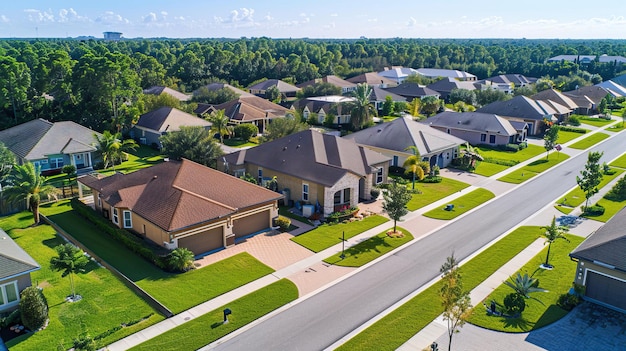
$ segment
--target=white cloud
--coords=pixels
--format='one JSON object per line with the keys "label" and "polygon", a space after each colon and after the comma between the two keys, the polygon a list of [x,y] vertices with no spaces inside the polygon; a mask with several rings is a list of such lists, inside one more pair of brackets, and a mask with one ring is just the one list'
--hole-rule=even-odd
{"label": "white cloud", "polygon": [[106,11],[101,15],[97,17],[95,21],[106,25],[124,24],[128,24],[131,22],[130,21],[119,14],[116,13],[112,11]]}
{"label": "white cloud", "polygon": [[75,21],[80,22],[88,21],[89,19],[85,16],[81,16],[72,8],[68,8],[70,9],[63,9],[59,10],[59,17],[58,22],[71,22]]}
{"label": "white cloud", "polygon": [[338,14],[336,13],[332,13],[331,12],[330,17],[338,17]]}
{"label": "white cloud", "polygon": [[417,24],[417,20],[413,17],[410,17],[407,23],[407,26],[412,27],[416,25]]}
{"label": "white cloud", "polygon": [[26,9],[24,10],[28,15],[28,19],[33,22],[54,22],[54,15],[53,15],[51,10],[48,11],[50,12],[33,9]]}
{"label": "white cloud", "polygon": [[164,11],[162,11],[160,12],[163,17],[166,17],[168,14],[168,12]]}
{"label": "white cloud", "polygon": [[5,23],[6,23],[10,22],[9,18],[4,15],[0,15],[0,22]]}
{"label": "white cloud", "polygon": [[274,19],[269,12],[268,12],[266,16],[264,16],[264,20],[268,21],[272,21]]}
{"label": "white cloud", "polygon": [[143,21],[144,23],[148,23],[157,22],[157,15],[153,12],[151,12],[147,15],[143,16]]}
{"label": "white cloud", "polygon": [[254,22],[254,18],[253,17],[254,13],[254,9],[248,8],[240,8],[238,12],[238,10],[232,10],[231,13],[230,20],[232,23],[243,22]]}

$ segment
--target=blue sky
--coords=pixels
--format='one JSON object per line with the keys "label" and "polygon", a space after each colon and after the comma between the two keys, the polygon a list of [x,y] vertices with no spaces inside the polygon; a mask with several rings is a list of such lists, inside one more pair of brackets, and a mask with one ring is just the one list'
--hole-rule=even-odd
{"label": "blue sky", "polygon": [[334,0],[287,1],[191,0],[184,1],[170,0],[137,1],[133,0],[67,0],[53,1],[27,0],[23,1],[3,0],[0,9],[0,37],[64,37],[89,36],[102,37],[103,31],[120,31],[128,38],[143,37],[166,37],[177,38],[200,37],[255,37],[266,36],[276,38],[356,38],[363,36],[370,38],[404,37],[409,38],[509,38],[626,39],[626,0],[580,1],[531,0],[521,1],[453,0],[370,1]]}

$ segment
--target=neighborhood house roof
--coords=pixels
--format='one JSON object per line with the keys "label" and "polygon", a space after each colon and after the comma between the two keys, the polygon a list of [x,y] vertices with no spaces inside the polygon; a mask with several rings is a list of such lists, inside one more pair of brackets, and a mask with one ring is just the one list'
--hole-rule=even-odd
{"label": "neighborhood house roof", "polygon": [[614,96],[617,97],[622,97],[626,96],[626,87],[623,86],[613,81],[609,80],[596,84],[596,86],[604,88]]}
{"label": "neighborhood house roof", "polygon": [[607,89],[599,86],[585,86],[575,90],[564,92],[563,93],[571,98],[576,101],[575,98],[584,98],[596,104],[597,104],[610,93]]}
{"label": "neighborhood house roof", "polygon": [[415,83],[403,83],[395,87],[386,88],[386,90],[398,95],[413,99],[417,97],[420,98],[431,96],[439,97],[440,93],[427,87],[422,87]]}
{"label": "neighborhood house roof", "polygon": [[[289,113],[288,109],[265,99],[252,95],[250,96],[240,97],[237,99],[217,105],[206,105],[207,109],[220,110],[224,110],[226,116],[233,120],[244,122],[247,122],[257,120],[284,117]],[[200,111],[200,105],[196,111]]]}
{"label": "neighborhood house roof", "polygon": [[367,84],[371,86],[378,85],[382,85],[393,86],[397,85],[397,82],[391,79],[381,76],[375,72],[369,72],[354,77],[348,78],[347,81],[357,84],[359,83],[363,83]]}
{"label": "neighborhood house roof", "polygon": [[203,119],[174,108],[168,107],[162,107],[140,116],[136,126],[155,131],[160,133],[167,132],[179,131],[181,126],[193,126],[210,127],[211,123]]}
{"label": "neighborhood house roof", "polygon": [[97,150],[94,146],[95,140],[94,134],[100,136],[100,134],[90,129],[71,121],[54,122],[50,122],[43,119],[37,119],[0,131],[0,142],[4,143],[6,147],[19,157],[28,160],[36,160],[46,158],[50,155],[75,153],[80,152],[92,152]]}
{"label": "neighborhood house roof", "polygon": [[433,78],[441,77],[448,78],[452,78],[462,80],[476,80],[476,76],[470,73],[463,71],[446,69],[430,68],[420,68],[416,70],[420,75]]}
{"label": "neighborhood house roof", "polygon": [[91,176],[80,177],[78,181],[99,192],[102,200],[116,208],[126,208],[168,232],[181,230],[187,227],[215,220],[254,206],[278,200],[282,195],[251,183],[191,161],[184,159],[180,161],[165,162],[127,174],[117,173],[99,180]]}
{"label": "neighborhood house roof", "polygon": [[552,89],[548,89],[540,92],[530,97],[536,100],[542,100],[544,101],[549,100],[553,101],[570,109],[574,109],[578,107],[578,105],[571,98],[556,90]]}
{"label": "neighborhood house roof", "polygon": [[370,96],[370,101],[385,101],[387,96],[391,96],[393,102],[403,102],[407,100],[404,96],[401,96],[390,91],[386,89],[381,88],[377,86],[373,86],[375,87],[372,87],[372,93]]}
{"label": "neighborhood house roof", "polygon": [[263,91],[267,90],[272,87],[276,87],[282,93],[294,93],[302,89],[297,87],[278,79],[269,79],[251,86],[247,89],[251,90],[258,90]]}
{"label": "neighborhood house roof", "polygon": [[427,87],[438,92],[443,94],[448,93],[455,89],[477,90],[475,83],[477,82],[467,81],[459,81],[454,78],[447,77],[430,84]]}
{"label": "neighborhood house roof", "polygon": [[388,157],[358,145],[352,141],[328,134],[324,134],[311,130],[306,130],[288,136],[225,156],[226,161],[233,165],[241,165],[245,163],[253,164],[305,180],[315,182],[329,187],[333,185],[349,172],[361,177],[374,172],[375,165],[389,161]]}
{"label": "neighborhood house roof", "polygon": [[428,118],[424,123],[433,126],[462,130],[481,132],[486,132],[509,136],[517,135],[517,129],[507,120],[495,114],[474,112],[463,112],[463,113],[447,111]]}
{"label": "neighborhood house roof", "polygon": [[0,229],[0,281],[13,277],[19,276],[39,269],[40,268],[39,264],[16,243],[13,240],[4,230]]}
{"label": "neighborhood house roof", "polygon": [[252,96],[252,94],[226,83],[219,83],[215,82],[217,83],[211,83],[202,87],[198,89],[193,92],[193,95],[198,95],[200,89],[205,88],[209,91],[215,91],[223,89],[228,89],[237,94],[240,96]]}
{"label": "neighborhood house roof", "polygon": [[549,116],[552,117],[561,113],[545,102],[538,100],[534,100],[522,95],[520,95],[506,101],[497,101],[487,105],[477,110],[476,112],[491,113],[507,117],[515,117],[529,119],[540,120],[540,121]]}
{"label": "neighborhood house roof", "polygon": [[342,88],[351,88],[356,87],[356,84],[340,78],[334,75],[329,75],[322,78],[318,78],[296,85],[300,88],[303,88],[314,85],[322,83],[326,83]]}
{"label": "neighborhood house roof", "polygon": [[[333,95],[329,96],[311,97],[300,99],[294,102],[293,107],[295,109],[301,110],[307,107],[310,112],[318,113],[323,110],[327,114],[332,106],[337,106],[337,114],[342,115],[341,111],[342,109],[339,105],[346,103],[351,103],[355,101],[356,98],[344,96]],[[345,114],[349,114],[349,109],[345,108]]]}
{"label": "neighborhood house roof", "polygon": [[484,79],[483,81],[490,81],[497,84],[513,84],[516,86],[520,86],[529,84],[533,83],[538,79],[534,78],[530,78],[520,74],[504,74]]}
{"label": "neighborhood house roof", "polygon": [[180,92],[165,86],[153,86],[153,87],[146,89],[142,90],[144,94],[156,95],[167,94],[172,96],[176,98],[180,101],[187,101],[191,99],[191,96]]}
{"label": "neighborhood house roof", "polygon": [[382,71],[377,73],[382,76],[393,80],[398,81],[402,80],[412,75],[417,75],[418,71],[412,68],[406,67],[402,67],[395,66],[391,67],[387,67]]}

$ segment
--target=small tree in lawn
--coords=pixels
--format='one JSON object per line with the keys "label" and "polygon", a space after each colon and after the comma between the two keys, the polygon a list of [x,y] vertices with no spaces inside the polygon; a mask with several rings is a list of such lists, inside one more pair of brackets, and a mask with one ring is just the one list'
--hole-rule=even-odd
{"label": "small tree in lawn", "polygon": [[546,268],[552,268],[552,265],[549,264],[549,259],[551,244],[557,240],[562,239],[568,242],[570,241],[563,235],[569,231],[567,227],[557,225],[555,216],[553,218],[550,226],[541,227],[546,231],[542,234],[546,241],[544,242],[548,244],[548,249],[545,262],[542,266]]}
{"label": "small tree in lawn", "polygon": [[549,157],[549,153],[555,146],[558,139],[558,136],[560,127],[556,125],[553,125],[545,132],[544,137],[544,149],[545,147],[547,153],[546,158],[547,160]]}
{"label": "small tree in lawn", "polygon": [[443,316],[444,320],[447,321],[448,333],[449,339],[448,350],[451,350],[451,344],[454,333],[458,333],[460,329],[464,324],[472,307],[468,291],[463,290],[463,286],[462,277],[459,271],[458,263],[452,254],[441,267],[440,271],[442,274],[442,286],[440,290],[440,297],[444,309]]}
{"label": "small tree in lawn", "polygon": [[430,172],[429,164],[420,160],[420,154],[416,146],[411,145],[404,150],[411,151],[413,155],[408,157],[403,164],[403,167],[406,169],[405,174],[412,173],[412,189],[415,189],[415,181],[423,179],[426,173]]}
{"label": "small tree in lawn", "polygon": [[35,331],[44,326],[48,318],[48,304],[46,299],[41,290],[33,285],[24,289],[20,294],[19,310],[22,323],[31,331]]}
{"label": "small tree in lawn", "polygon": [[80,299],[80,295],[76,296],[73,275],[75,274],[84,272],[84,267],[88,264],[89,260],[83,253],[83,251],[77,247],[69,243],[57,246],[56,245],[57,256],[51,257],[50,264],[53,271],[62,271],[62,277],[69,276],[70,277],[71,295],[71,300],[76,301]]}
{"label": "small tree in lawn", "polygon": [[395,182],[390,185],[389,189],[385,190],[383,194],[384,200],[382,205],[383,209],[389,216],[394,221],[394,225],[393,230],[395,234],[397,232],[396,225],[397,221],[401,219],[405,215],[408,213],[406,206],[409,201],[410,201],[411,197],[407,189],[404,185],[397,185]]}
{"label": "small tree in lawn", "polygon": [[602,180],[603,176],[599,161],[603,155],[603,152],[590,152],[588,155],[588,160],[586,164],[584,169],[580,172],[582,176],[576,176],[577,183],[582,191],[585,192],[586,201],[585,204],[585,210],[588,206],[589,199],[598,192],[598,186]]}

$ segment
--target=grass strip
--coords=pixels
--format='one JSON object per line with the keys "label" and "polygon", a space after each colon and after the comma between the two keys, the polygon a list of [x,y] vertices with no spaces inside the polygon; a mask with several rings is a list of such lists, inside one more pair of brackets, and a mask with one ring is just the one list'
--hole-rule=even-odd
{"label": "grass strip", "polygon": [[604,133],[596,133],[591,135],[590,135],[583,139],[571,145],[568,146],[571,148],[584,150],[600,142],[609,137],[609,135]]}
{"label": "grass strip", "polygon": [[345,257],[341,259],[341,253],[338,253],[324,260],[324,262],[338,266],[353,267],[359,267],[364,265],[389,252],[394,250],[399,247],[414,239],[410,232],[403,228],[397,227],[397,230],[405,234],[401,237],[392,237],[387,234],[387,230],[377,235],[355,245],[345,250]]}
{"label": "grass strip", "polygon": [[504,176],[497,180],[510,183],[519,184],[527,180],[532,178],[542,172],[564,161],[570,157],[566,154],[560,153],[556,153],[556,155],[553,154],[549,159],[541,159],[534,161],[527,165]]}
{"label": "grass strip", "polygon": [[557,144],[563,144],[577,138],[581,137],[586,134],[563,130],[559,130],[557,142]]}
{"label": "grass strip", "polygon": [[626,153],[625,153],[620,156],[620,157],[616,159],[612,162],[611,161],[610,166],[622,168],[626,169]]}
{"label": "grass strip", "polygon": [[[408,211],[414,211],[446,197],[463,189],[470,186],[469,184],[449,178],[443,177],[441,183],[416,183],[415,188],[419,190],[420,194],[412,194],[412,197],[407,206]],[[406,186],[410,189],[412,188],[412,184],[410,183]]]}
{"label": "grass strip", "polygon": [[[573,209],[578,206],[585,202],[586,198],[585,196],[585,192],[580,189],[580,187],[576,187],[576,188],[569,192],[563,197],[557,201],[557,204],[569,207]],[[597,188],[600,189],[619,176],[624,172],[624,169],[613,168],[611,169],[616,172],[613,174],[604,174],[602,180]]]}
{"label": "grass strip", "polygon": [[584,215],[584,217],[603,222],[606,222],[618,212],[626,205],[626,200],[622,201],[613,201],[605,198],[601,198],[596,204],[601,206],[605,208],[605,212],[600,216],[596,216]]}
{"label": "grass strip", "polygon": [[471,192],[452,201],[453,206],[452,210],[446,210],[443,208],[437,208],[425,213],[424,216],[431,218],[445,220],[450,220],[457,217],[470,210],[495,197],[493,193],[488,190],[481,188],[479,188]]}
{"label": "grass strip", "polygon": [[480,175],[484,176],[489,177],[496,174],[501,172],[509,168],[509,166],[508,166],[497,164],[486,162],[479,162],[474,171],[474,173]]}

